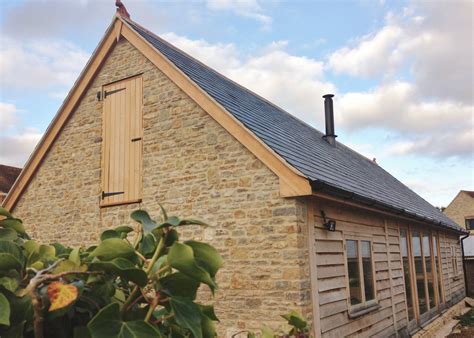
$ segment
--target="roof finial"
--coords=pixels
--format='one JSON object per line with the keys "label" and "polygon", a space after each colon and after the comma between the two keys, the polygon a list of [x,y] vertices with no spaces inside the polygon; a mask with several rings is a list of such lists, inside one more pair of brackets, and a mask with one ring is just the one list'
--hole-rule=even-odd
{"label": "roof finial", "polygon": [[123,4],[121,0],[116,0],[115,4],[117,8],[117,12],[116,10],[117,15],[121,16],[121,17],[126,19],[130,19],[130,15],[127,10],[124,4]]}

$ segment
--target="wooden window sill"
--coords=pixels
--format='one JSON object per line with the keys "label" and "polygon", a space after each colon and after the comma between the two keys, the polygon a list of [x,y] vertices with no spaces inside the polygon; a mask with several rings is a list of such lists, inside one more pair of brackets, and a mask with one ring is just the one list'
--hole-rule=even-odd
{"label": "wooden window sill", "polygon": [[362,316],[373,311],[380,309],[382,307],[377,303],[370,303],[362,306],[358,306],[357,308],[349,310],[348,315],[350,319],[354,319]]}
{"label": "wooden window sill", "polygon": [[122,201],[114,202],[102,203],[100,204],[100,208],[102,208],[116,206],[128,204],[142,203],[142,199],[135,199],[133,200]]}

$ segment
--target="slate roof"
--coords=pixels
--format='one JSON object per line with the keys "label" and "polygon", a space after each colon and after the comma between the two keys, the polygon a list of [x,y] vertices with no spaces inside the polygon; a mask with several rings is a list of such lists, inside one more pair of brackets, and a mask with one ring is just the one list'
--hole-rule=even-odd
{"label": "slate roof", "polygon": [[322,139],[322,133],[273,104],[215,71],[134,22],[126,20],[133,29],[164,55],[192,80],[267,145],[310,180],[313,186],[329,193],[337,194],[370,205],[460,231],[465,231],[453,221],[387,172],[382,167],[339,142],[334,147]]}

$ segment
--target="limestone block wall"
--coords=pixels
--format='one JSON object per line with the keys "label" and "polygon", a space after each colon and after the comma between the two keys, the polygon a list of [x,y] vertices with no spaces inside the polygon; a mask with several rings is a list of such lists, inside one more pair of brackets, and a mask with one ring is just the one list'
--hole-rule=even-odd
{"label": "limestone block wall", "polygon": [[445,214],[461,226],[465,228],[466,226],[465,222],[465,218],[470,216],[474,217],[474,198],[467,193],[462,190],[448,206],[444,211]]}
{"label": "limestone block wall", "polygon": [[[78,246],[95,242],[104,229],[130,223],[129,213],[139,207],[149,211],[155,217],[159,215],[159,203],[163,204],[170,214],[199,217],[214,226],[207,228],[191,228],[184,230],[184,237],[207,241],[217,247],[226,262],[218,277],[219,288],[216,301],[220,336],[229,336],[237,331],[259,328],[264,324],[274,327],[282,325],[283,321],[279,316],[292,308],[311,316],[311,305],[305,201],[279,198],[278,178],[254,156],[218,124],[128,42],[122,39],[111,53],[65,127],[60,134],[13,211],[16,216],[23,219],[29,231],[34,238],[46,243],[59,241]],[[99,208],[102,134],[102,103],[95,98],[102,85],[141,73],[144,86],[143,118],[144,126],[143,149],[143,203],[139,204]]]}

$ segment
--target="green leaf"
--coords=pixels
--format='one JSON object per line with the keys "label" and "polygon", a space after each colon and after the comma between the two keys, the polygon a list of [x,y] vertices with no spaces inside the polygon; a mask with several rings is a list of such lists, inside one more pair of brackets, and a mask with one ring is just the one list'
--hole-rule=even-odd
{"label": "green leaf", "polygon": [[39,257],[38,259],[43,262],[55,260],[56,258],[56,251],[54,246],[50,245],[40,245],[38,251]]}
{"label": "green leaf", "polygon": [[178,232],[174,229],[171,229],[166,233],[165,244],[168,247],[172,246],[173,243],[179,240],[179,236]]}
{"label": "green leaf", "polygon": [[202,330],[203,338],[214,338],[218,335],[216,335],[216,330],[215,323],[210,319],[206,316],[202,316],[201,321],[201,326]]}
{"label": "green leaf", "polygon": [[82,265],[81,264],[80,255],[80,248],[75,248],[70,252],[69,257],[69,261],[71,261],[74,263],[78,266]]}
{"label": "green leaf", "polygon": [[140,286],[145,286],[147,283],[147,277],[146,273],[142,270],[133,265],[130,261],[124,258],[119,257],[107,262],[94,262],[90,264],[90,269],[95,270],[104,271],[108,273],[115,274],[125,279],[133,282]]}
{"label": "green leaf", "polygon": [[55,274],[57,273],[74,271],[78,271],[83,272],[87,271],[87,265],[77,265],[76,263],[69,260],[63,260],[65,261],[61,261],[58,265],[53,271]]}
{"label": "green leaf", "polygon": [[180,226],[187,225],[196,225],[205,226],[209,226],[208,224],[202,221],[195,219],[182,219],[179,224]]}
{"label": "green leaf", "polygon": [[8,218],[0,221],[0,226],[4,227],[5,228],[9,228],[14,230],[18,232],[23,234],[25,233],[25,229],[23,224],[21,220],[19,219],[12,218]]}
{"label": "green leaf", "polygon": [[68,253],[70,250],[71,249],[67,248],[61,244],[56,242],[57,243],[50,244],[55,248],[56,252],[57,257],[58,256]]}
{"label": "green leaf", "polygon": [[10,305],[6,297],[1,293],[0,294],[0,325],[5,325],[9,326],[10,324]]}
{"label": "green leaf", "polygon": [[167,213],[164,207],[160,204],[159,204],[162,214],[162,221],[164,222],[168,217]]}
{"label": "green leaf", "polygon": [[10,212],[5,209],[6,208],[0,207],[0,216],[4,216],[8,218],[13,218],[13,217]]}
{"label": "green leaf", "polygon": [[128,233],[132,232],[134,229],[132,227],[128,226],[120,226],[114,229],[117,233],[119,233],[121,238],[126,238]]}
{"label": "green leaf", "polygon": [[281,316],[287,320],[289,325],[301,330],[306,328],[308,324],[305,320],[299,313],[295,311],[292,311],[289,313]]}
{"label": "green leaf", "polygon": [[272,330],[267,327],[265,327],[261,329],[262,333],[261,338],[275,338],[275,335]]}
{"label": "green leaf", "polygon": [[208,272],[199,266],[196,262],[193,253],[193,249],[188,245],[177,242],[175,242],[169,251],[168,256],[168,264],[177,270],[192,278],[200,281],[206,284],[210,287],[212,291],[217,287],[215,283],[212,279]]}
{"label": "green leaf", "polygon": [[144,233],[148,233],[152,231],[157,225],[150,217],[148,213],[146,211],[142,210],[137,210],[132,212],[131,217],[134,220],[142,224]]}
{"label": "green leaf", "polygon": [[164,292],[172,296],[176,296],[185,297],[194,300],[196,296],[200,283],[194,279],[189,277],[181,272],[177,272],[170,274],[163,277],[159,280]]}
{"label": "green leaf", "polygon": [[21,269],[24,261],[24,257],[18,245],[10,241],[0,240],[0,270],[7,271],[11,269]]}
{"label": "green leaf", "polygon": [[4,338],[24,338],[23,332],[26,321],[23,321],[11,326],[7,329],[9,330],[2,330],[1,333],[1,337]]}
{"label": "green leaf", "polygon": [[210,305],[208,305],[198,304],[203,315],[214,321],[219,321],[219,320],[216,315],[214,310],[214,306]]}
{"label": "green leaf", "polygon": [[91,337],[89,331],[86,326],[75,326],[73,330],[73,338],[89,338]]}
{"label": "green leaf", "polygon": [[162,337],[161,333],[153,326],[143,321],[131,321],[125,322],[120,319],[119,305],[116,303],[112,303],[101,309],[87,325],[91,338],[151,338]]}
{"label": "green leaf", "polygon": [[17,288],[19,284],[17,280],[13,278],[9,277],[1,277],[0,280],[0,286],[13,293],[15,293],[15,291]]}
{"label": "green leaf", "polygon": [[14,324],[21,323],[26,321],[28,323],[32,323],[33,319],[33,309],[31,299],[29,296],[19,297],[13,294],[7,295],[7,297],[10,304],[11,312],[10,317],[10,321],[12,325]]}
{"label": "green leaf", "polygon": [[18,238],[18,234],[15,230],[8,228],[0,228],[0,240],[13,241],[17,239]]}
{"label": "green leaf", "polygon": [[185,244],[190,246],[193,250],[194,256],[197,263],[202,267],[207,270],[212,278],[214,278],[218,270],[222,267],[223,263],[223,259],[215,248],[208,244],[194,241],[186,241]]}
{"label": "green leaf", "polygon": [[121,238],[120,233],[114,230],[107,230],[103,232],[100,237],[100,240],[103,241],[110,238]]}
{"label": "green leaf", "polygon": [[156,246],[156,244],[154,236],[150,232],[143,237],[141,242],[140,245],[139,250],[142,254],[142,255],[146,256],[154,253]]}
{"label": "green leaf", "polygon": [[172,297],[170,300],[170,305],[174,314],[174,318],[180,326],[189,330],[192,332],[194,338],[202,338],[201,317],[201,313],[199,308],[197,304],[188,299],[181,297]]}
{"label": "green leaf", "polygon": [[91,257],[98,257],[99,259],[108,261],[118,257],[131,257],[135,256],[135,253],[133,247],[123,240],[118,238],[110,238],[101,242],[90,254]]}
{"label": "green leaf", "polygon": [[256,338],[256,334],[252,332],[248,332],[247,337],[248,338]]}

